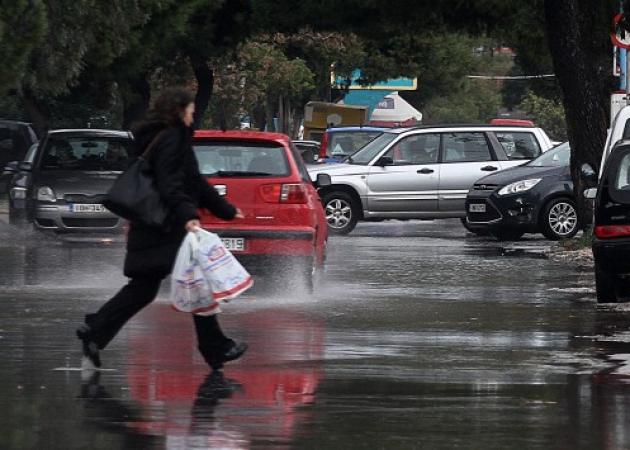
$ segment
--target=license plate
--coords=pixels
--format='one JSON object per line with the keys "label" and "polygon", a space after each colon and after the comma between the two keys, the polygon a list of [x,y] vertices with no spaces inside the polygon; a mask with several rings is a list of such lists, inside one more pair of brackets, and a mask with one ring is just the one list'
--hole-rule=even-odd
{"label": "license plate", "polygon": [[245,250],[245,239],[241,238],[222,238],[222,241],[225,247],[232,252],[241,252]]}
{"label": "license plate", "polygon": [[70,204],[69,206],[70,212],[79,213],[102,213],[107,211],[105,207],[101,204]]}
{"label": "license plate", "polygon": [[485,213],[486,211],[486,205],[484,204],[470,204],[469,207],[469,212],[474,213]]}

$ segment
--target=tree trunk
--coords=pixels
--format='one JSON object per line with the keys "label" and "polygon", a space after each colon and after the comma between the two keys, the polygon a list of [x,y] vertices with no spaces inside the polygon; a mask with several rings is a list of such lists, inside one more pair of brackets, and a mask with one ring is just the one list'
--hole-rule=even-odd
{"label": "tree trunk", "polygon": [[252,114],[252,118],[254,122],[254,126],[260,131],[264,131],[267,123],[266,118],[266,110],[264,105],[258,104],[253,109]]}
{"label": "tree trunk", "polygon": [[281,133],[285,133],[285,119],[284,100],[282,95],[281,94],[278,98],[278,129],[277,131]]}
{"label": "tree trunk", "polygon": [[580,175],[580,169],[583,164],[589,164],[597,170],[606,138],[609,110],[609,97],[613,87],[609,61],[611,53],[610,42],[606,28],[612,16],[608,3],[600,0],[545,0],[545,9],[546,27],[555,73],[562,91],[569,141],[571,145],[571,171],[581,217],[585,220],[589,213],[583,195],[586,186]]}
{"label": "tree trunk", "polygon": [[26,89],[22,93],[22,100],[28,119],[33,125],[33,127],[37,135],[41,137],[50,128],[50,119],[43,109],[40,105],[38,100],[30,90]]}
{"label": "tree trunk", "polygon": [[123,96],[123,129],[128,129],[135,122],[141,119],[145,116],[150,104],[151,90],[150,84],[144,76],[141,76],[136,79],[126,81],[126,95]]}
{"label": "tree trunk", "polygon": [[194,122],[195,128],[199,128],[202,124],[213,92],[214,82],[214,73],[205,60],[196,56],[190,56],[191,65],[197,82],[197,90],[195,98],[195,109]]}
{"label": "tree trunk", "polygon": [[272,98],[268,97],[265,104],[265,116],[267,131],[276,131],[274,122],[273,117],[274,119],[274,114],[273,103]]}

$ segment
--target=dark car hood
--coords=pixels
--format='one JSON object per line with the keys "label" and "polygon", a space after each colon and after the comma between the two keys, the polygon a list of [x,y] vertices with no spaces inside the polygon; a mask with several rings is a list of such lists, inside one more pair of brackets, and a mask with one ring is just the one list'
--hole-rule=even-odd
{"label": "dark car hood", "polygon": [[108,171],[54,171],[41,171],[36,178],[36,186],[47,186],[53,189],[58,197],[65,194],[83,194],[90,195],[103,194],[107,192],[113,184],[115,180],[120,174],[120,172]]}
{"label": "dark car hood", "polygon": [[497,172],[482,178],[475,182],[475,184],[483,184],[503,186],[522,180],[534,178],[541,178],[549,176],[559,176],[570,173],[569,166],[557,167],[539,167],[529,166],[525,166],[519,166]]}

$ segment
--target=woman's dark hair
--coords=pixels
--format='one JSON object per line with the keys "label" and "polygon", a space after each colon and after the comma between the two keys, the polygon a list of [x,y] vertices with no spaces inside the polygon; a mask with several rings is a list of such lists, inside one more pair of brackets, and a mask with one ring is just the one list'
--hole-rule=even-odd
{"label": "woman's dark hair", "polygon": [[194,95],[188,90],[184,88],[169,88],[160,93],[149,110],[147,116],[148,121],[158,121],[167,123],[171,125],[177,124],[181,119],[181,113],[189,104],[194,103]]}

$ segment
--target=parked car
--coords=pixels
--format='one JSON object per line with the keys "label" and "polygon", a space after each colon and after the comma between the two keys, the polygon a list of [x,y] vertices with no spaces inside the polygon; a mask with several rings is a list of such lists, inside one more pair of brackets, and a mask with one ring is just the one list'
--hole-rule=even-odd
{"label": "parked car", "polygon": [[374,127],[364,126],[366,127],[340,127],[328,128],[323,135],[320,148],[319,157],[319,162],[339,162],[356,152],[383,132],[388,130],[388,128]]}
{"label": "parked car", "polygon": [[124,228],[124,221],[105,209],[102,204],[103,197],[119,174],[126,168],[132,155],[132,136],[128,132],[88,129],[84,130],[62,130],[50,131],[38,146],[33,147],[26,160],[18,164],[18,172],[13,179],[9,197],[9,211],[10,223],[18,225],[32,223],[36,229],[55,232],[60,234],[77,233],[105,234],[118,233]]}
{"label": "parked car", "polygon": [[613,149],[619,141],[630,139],[630,106],[622,107],[612,120],[611,126],[608,131],[607,138],[604,149],[602,153],[601,161],[599,171],[599,176],[601,177],[604,168],[606,164],[607,159],[610,155]]}
{"label": "parked car", "polygon": [[314,164],[318,162],[321,143],[317,141],[303,140],[294,140],[293,144],[300,153],[305,164]]}
{"label": "parked car", "polygon": [[[328,232],[320,198],[299,153],[291,145],[289,138],[282,134],[262,132],[222,131],[196,131],[193,146],[202,172],[221,194],[243,211],[245,218],[227,222],[206,213],[201,218],[203,228],[219,234],[225,244],[246,267],[254,271],[262,269],[271,270],[284,277],[293,272],[305,282],[310,290],[313,286],[313,273],[324,265]],[[328,186],[330,178],[321,174],[314,183],[319,187]]]}
{"label": "parked car", "polygon": [[28,149],[38,142],[38,138],[32,126],[28,123],[18,121],[4,120],[0,120],[0,171],[0,194],[7,194],[10,181],[16,172],[18,163],[24,159]]}
{"label": "parked car", "polygon": [[465,224],[469,231],[479,234],[491,234],[502,240],[516,240],[526,233],[541,233],[550,240],[571,238],[582,228],[580,222],[573,190],[573,183],[570,171],[570,147],[568,142],[552,149],[525,165],[505,170],[482,178],[476,182],[468,194],[466,204],[467,215]]}
{"label": "parked car", "polygon": [[310,166],[309,171],[313,179],[323,173],[332,177],[332,185],[321,189],[320,194],[323,200],[330,231],[335,234],[346,234],[351,232],[360,220],[466,218],[465,202],[468,192],[476,180],[482,175],[523,164],[551,148],[551,141],[541,128],[473,125],[465,126],[456,125],[394,129],[382,133],[341,164]]}
{"label": "parked car", "polygon": [[[630,215],[630,140],[620,140],[610,151],[605,165],[601,172],[599,183],[597,188],[590,189],[585,192],[585,197],[595,199],[594,212],[594,221],[592,250],[594,255],[597,298],[600,303],[627,301],[630,297],[627,277],[630,273]],[[591,172],[587,165],[582,171],[587,179]]]}

